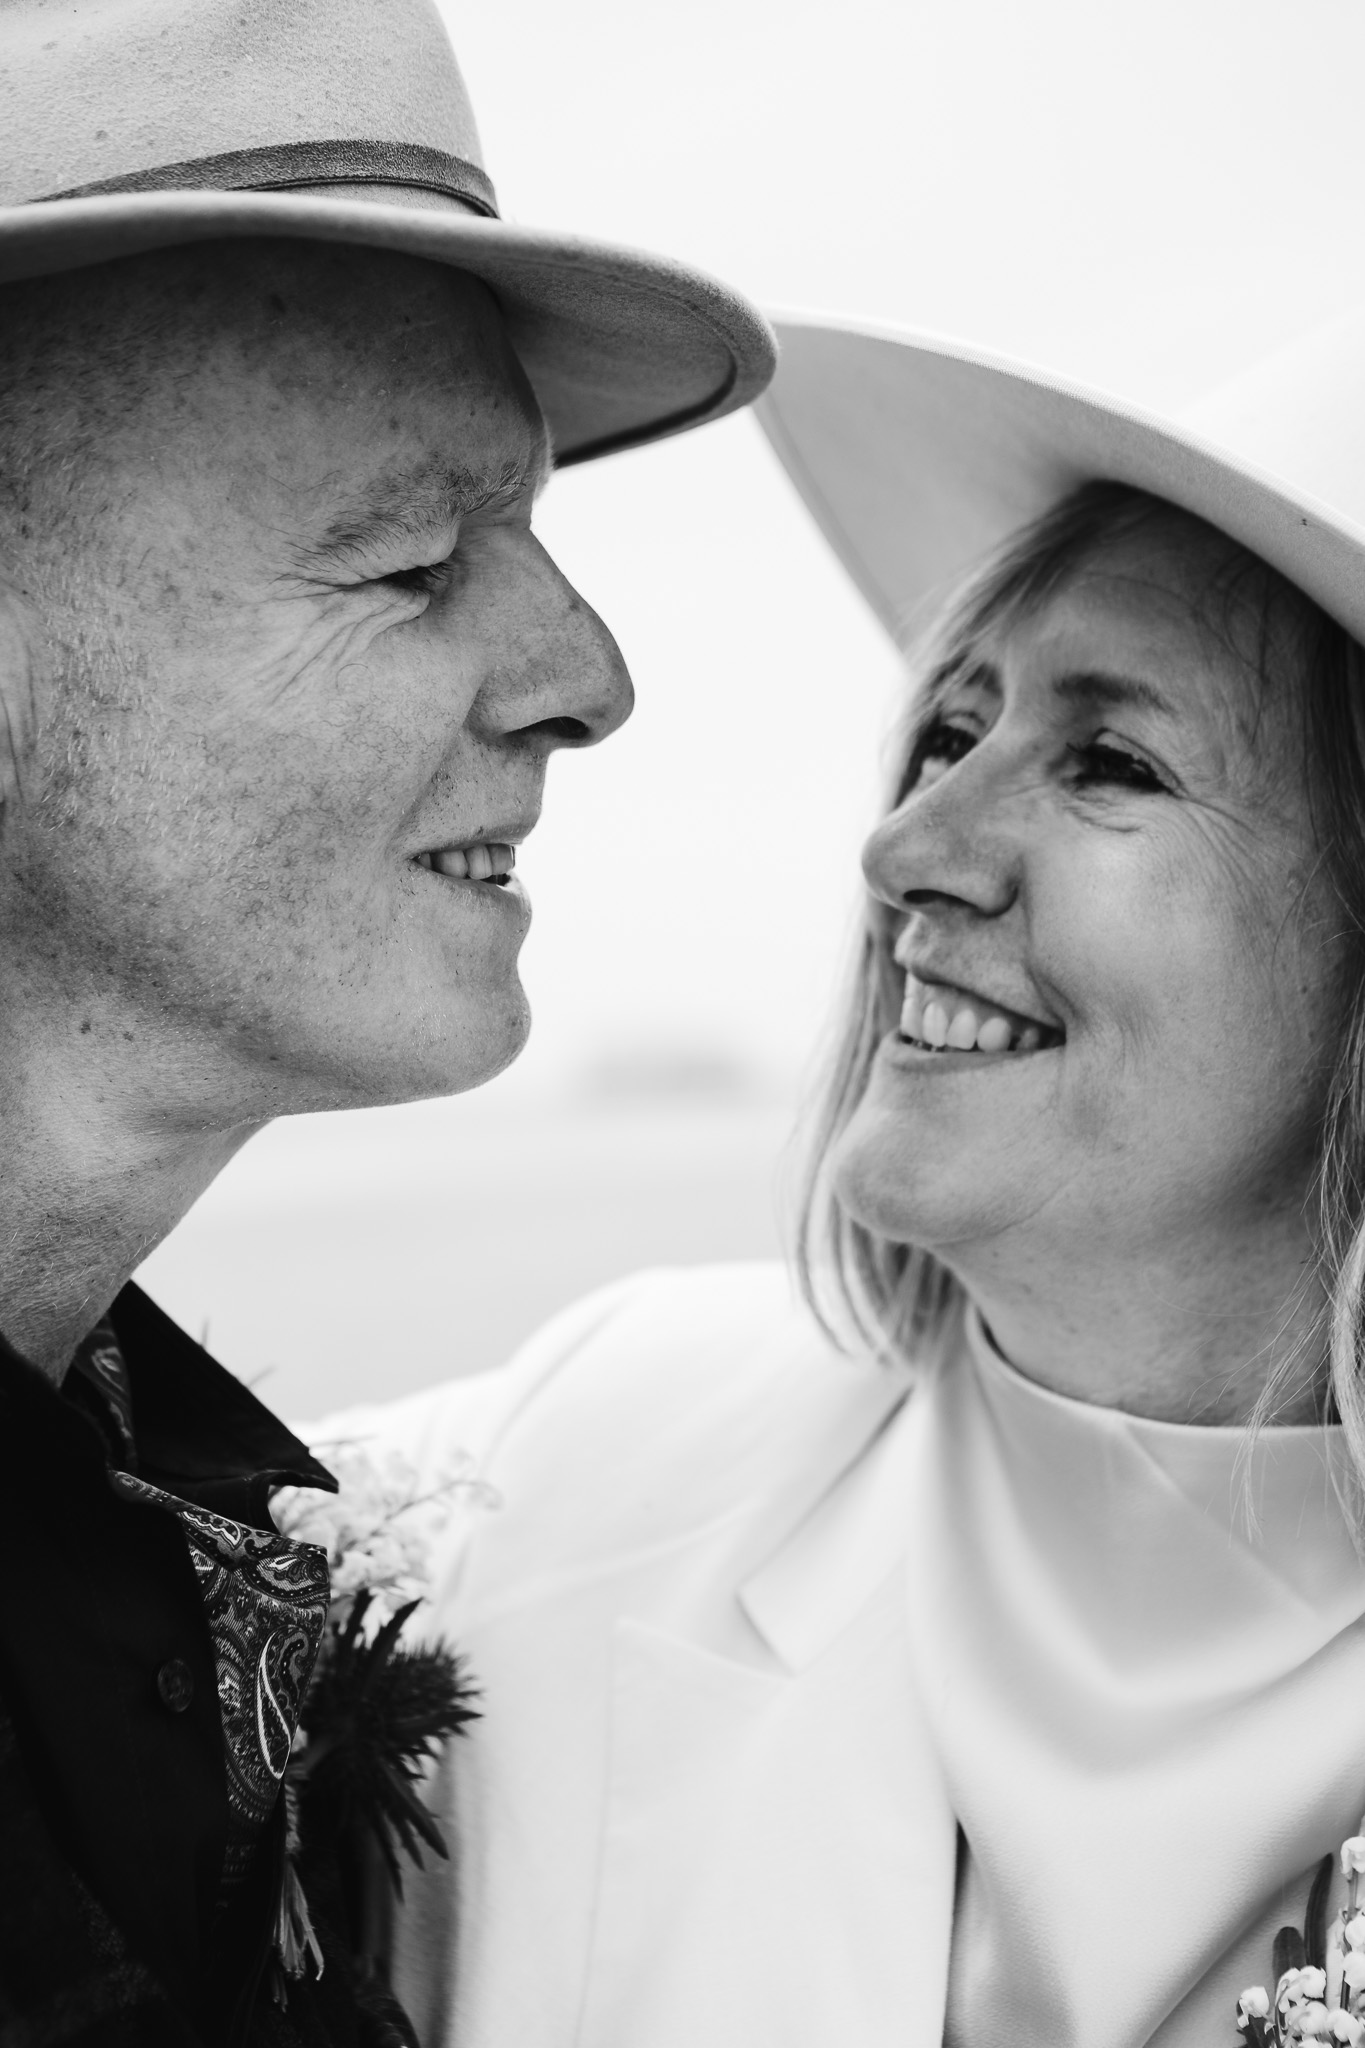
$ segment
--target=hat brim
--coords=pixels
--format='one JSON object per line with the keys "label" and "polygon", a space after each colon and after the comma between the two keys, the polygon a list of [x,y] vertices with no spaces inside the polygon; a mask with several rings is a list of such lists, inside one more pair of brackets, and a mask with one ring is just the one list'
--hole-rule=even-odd
{"label": "hat brim", "polygon": [[1358,639],[1365,640],[1365,530],[1344,515],[1177,424],[1029,368],[927,336],[777,316],[780,364],[774,385],[757,407],[763,428],[830,544],[898,646],[910,646],[956,582],[1011,535],[1088,480],[1125,482],[1166,499],[1228,533],[1286,575]]}
{"label": "hat brim", "polygon": [[752,402],[772,375],[776,355],[770,327],[744,299],[701,271],[644,252],[511,225],[450,205],[380,203],[369,199],[277,193],[176,190],[54,200],[0,209],[0,282],[48,274],[187,243],[258,237],[298,238],[395,250],[459,269],[487,283],[498,299],[512,341],[549,423],[559,467],[648,442],[723,416]]}

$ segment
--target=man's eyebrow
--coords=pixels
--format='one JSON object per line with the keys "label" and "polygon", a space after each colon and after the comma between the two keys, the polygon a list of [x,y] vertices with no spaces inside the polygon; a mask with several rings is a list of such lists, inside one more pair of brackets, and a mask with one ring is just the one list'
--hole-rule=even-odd
{"label": "man's eyebrow", "polygon": [[383,477],[333,515],[319,534],[305,541],[299,551],[302,565],[314,567],[352,567],[379,550],[396,545],[425,548],[471,513],[539,491],[549,471],[549,457],[542,444],[525,457],[505,463],[496,471],[446,467]]}
{"label": "man's eyebrow", "polygon": [[1051,685],[1054,694],[1069,703],[1106,708],[1138,707],[1169,716],[1175,715],[1173,705],[1156,686],[1142,678],[1102,671],[1086,671],[1059,676]]}

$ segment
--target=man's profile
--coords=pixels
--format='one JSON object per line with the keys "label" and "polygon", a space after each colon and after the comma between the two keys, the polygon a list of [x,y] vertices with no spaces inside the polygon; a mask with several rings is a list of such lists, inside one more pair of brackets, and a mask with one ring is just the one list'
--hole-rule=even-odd
{"label": "man's profile", "polygon": [[356,1978],[323,1870],[314,1903],[325,1970],[284,1981],[273,1949],[286,1827],[277,1788],[326,1611],[325,1571],[271,1527],[272,1488],[331,1482],[299,1442],[129,1284],[128,1276],[251,1133],[277,1114],[431,1097],[478,1085],[518,1054],[528,1026],[516,959],[530,912],[514,877],[515,848],[537,820],[549,754],[603,739],[629,714],[632,688],[614,641],[532,536],[531,505],[550,468],[687,427],[748,402],[772,370],[769,331],[740,298],[670,262],[501,224],[459,74],[430,0],[9,1],[0,19],[0,1002],[0,1403],[8,1472],[0,1528],[12,1569],[0,1633],[0,2038],[42,2043],[375,2043],[413,2039],[400,2013]]}

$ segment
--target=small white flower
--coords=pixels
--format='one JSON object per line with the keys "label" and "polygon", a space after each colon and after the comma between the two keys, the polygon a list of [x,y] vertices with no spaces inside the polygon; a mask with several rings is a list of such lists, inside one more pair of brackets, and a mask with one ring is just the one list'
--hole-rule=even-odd
{"label": "small white flower", "polygon": [[1304,2005],[1295,2014],[1293,2020],[1294,2031],[1300,2040],[1312,2040],[1329,2039],[1333,2038],[1333,2017],[1323,2003],[1315,2001]]}
{"label": "small white flower", "polygon": [[1340,1853],[1342,1874],[1347,1877],[1365,1872],[1365,1836],[1358,1835],[1349,1838],[1342,1843]]}
{"label": "small white flower", "polygon": [[1346,1945],[1353,1950],[1365,1949],[1365,1911],[1359,1911],[1345,1925],[1343,1932]]}
{"label": "small white flower", "polygon": [[1365,2041],[1365,2024],[1345,2010],[1338,2009],[1332,2013],[1332,2038],[1339,2043],[1347,2044],[1347,2048],[1360,2048],[1360,2044]]}
{"label": "small white flower", "polygon": [[1361,1990],[1365,1985],[1365,1956],[1354,1950],[1345,1959],[1343,1965],[1343,1981],[1354,1992]]}
{"label": "small white flower", "polygon": [[1256,1985],[1246,1989],[1239,1995],[1237,2017],[1239,2027],[1251,2018],[1263,2018],[1268,2016],[1270,2011],[1270,1999],[1265,1986]]}
{"label": "small white flower", "polygon": [[1276,2003],[1283,2010],[1301,2006],[1310,2001],[1321,2001],[1326,1988],[1325,1971],[1320,1967],[1308,1966],[1286,1971],[1281,1978],[1277,1988]]}
{"label": "small white flower", "polygon": [[480,1506],[498,1505],[495,1492],[474,1477],[474,1461],[466,1451],[454,1452],[437,1482],[424,1490],[414,1467],[396,1451],[376,1456],[360,1443],[319,1446],[339,1483],[335,1497],[304,1488],[282,1488],[271,1505],[277,1528],[292,1539],[316,1544],[327,1552],[331,1573],[333,1614],[341,1614],[362,1589],[371,1595],[365,1630],[371,1635],[404,1606],[429,1593],[434,1548],[449,1519],[457,1492],[463,1491]]}

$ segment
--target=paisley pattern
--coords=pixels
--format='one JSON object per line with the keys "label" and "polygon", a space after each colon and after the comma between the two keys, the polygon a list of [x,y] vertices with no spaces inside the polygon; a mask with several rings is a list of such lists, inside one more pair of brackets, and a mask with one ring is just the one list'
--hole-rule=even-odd
{"label": "paisley pattern", "polygon": [[122,1450],[125,1461],[132,1467],[137,1463],[132,1421],[131,1392],[126,1367],[111,1325],[106,1319],[98,1325],[81,1344],[72,1360],[70,1370],[86,1381],[102,1403],[106,1417]]}
{"label": "paisley pattern", "polygon": [[[255,1845],[275,1805],[327,1619],[331,1581],[326,1550],[224,1517],[154,1486],[120,1465],[110,1466],[110,1484],[126,1499],[164,1509],[180,1521],[203,1600],[215,1656],[217,1689],[225,1751],[228,1827],[223,1874],[224,1889],[237,1885],[248,1870]],[[111,1449],[134,1469],[137,1463],[130,1381],[113,1327],[105,1320],[80,1345],[71,1368],[100,1397]]]}
{"label": "paisley pattern", "polygon": [[327,1553],[319,1547],[239,1523],[182,1500],[125,1472],[112,1472],[110,1481],[125,1498],[161,1507],[175,1515],[184,1532],[204,1603],[215,1652],[218,1693],[226,1753],[229,1830],[222,1881],[230,1888],[245,1876],[254,1846],[274,1807],[327,1619],[330,1581]]}

